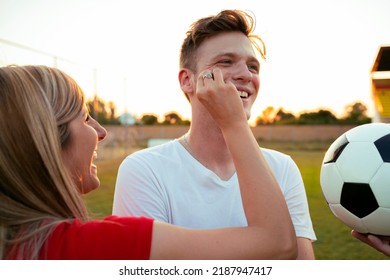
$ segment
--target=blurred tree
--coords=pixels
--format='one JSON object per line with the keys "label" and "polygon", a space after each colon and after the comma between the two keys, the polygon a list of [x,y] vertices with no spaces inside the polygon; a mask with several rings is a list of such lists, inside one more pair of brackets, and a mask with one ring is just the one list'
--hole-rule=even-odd
{"label": "blurred tree", "polygon": [[302,124],[335,124],[339,122],[337,118],[333,113],[328,110],[321,109],[315,112],[309,112],[300,114],[298,118],[297,123]]}
{"label": "blurred tree", "polygon": [[115,103],[110,101],[107,105],[104,100],[99,98],[100,97],[95,96],[92,100],[87,100],[86,104],[88,109],[91,116],[101,124],[120,124],[119,120],[115,115],[116,110]]}
{"label": "blurred tree", "polygon": [[164,125],[189,125],[190,123],[190,121],[188,120],[183,120],[179,114],[175,112],[169,112],[164,115],[164,121],[161,123]]}
{"label": "blurred tree", "polygon": [[109,117],[111,119],[115,119],[116,115],[116,107],[114,102],[113,101],[109,101],[108,105],[110,114]]}
{"label": "blurred tree", "polygon": [[275,108],[271,106],[269,106],[263,110],[260,116],[257,117],[255,122],[256,126],[261,125],[268,124],[272,124],[274,121],[275,116],[276,112]]}
{"label": "blurred tree", "polygon": [[171,112],[164,115],[164,120],[163,124],[180,124],[181,120],[181,118],[178,114],[174,112]]}
{"label": "blurred tree", "polygon": [[367,115],[367,106],[360,102],[355,102],[355,103],[347,105],[345,108],[345,116],[341,121],[346,124],[361,124],[368,123],[372,121]]}
{"label": "blurred tree", "polygon": [[284,111],[283,108],[280,108],[277,112],[274,119],[274,123],[277,124],[291,124],[296,123],[296,118],[294,114],[287,112]]}
{"label": "blurred tree", "polygon": [[146,125],[155,125],[159,124],[158,119],[158,117],[156,115],[152,114],[146,114],[142,116],[140,122],[141,120],[141,124]]}

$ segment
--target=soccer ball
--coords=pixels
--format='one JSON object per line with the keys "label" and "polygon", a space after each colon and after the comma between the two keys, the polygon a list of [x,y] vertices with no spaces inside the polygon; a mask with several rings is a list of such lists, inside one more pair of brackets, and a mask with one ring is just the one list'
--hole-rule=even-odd
{"label": "soccer ball", "polygon": [[380,123],[371,123],[358,126],[344,133],[333,142],[327,151],[322,162],[320,177],[320,182],[323,194],[328,205],[333,213],[338,219],[351,228],[362,233],[369,233],[379,235],[390,236],[390,124]]}

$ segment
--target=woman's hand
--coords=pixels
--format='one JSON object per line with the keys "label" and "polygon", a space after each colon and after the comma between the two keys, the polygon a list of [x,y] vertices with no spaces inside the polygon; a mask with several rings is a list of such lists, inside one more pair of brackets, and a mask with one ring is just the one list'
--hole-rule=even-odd
{"label": "woman's hand", "polygon": [[219,68],[214,68],[214,69],[201,72],[197,80],[197,88],[196,95],[198,99],[206,108],[220,127],[222,129],[228,127],[234,127],[236,123],[242,125],[242,124],[247,125],[247,120],[239,93],[234,84],[224,82],[223,75]]}

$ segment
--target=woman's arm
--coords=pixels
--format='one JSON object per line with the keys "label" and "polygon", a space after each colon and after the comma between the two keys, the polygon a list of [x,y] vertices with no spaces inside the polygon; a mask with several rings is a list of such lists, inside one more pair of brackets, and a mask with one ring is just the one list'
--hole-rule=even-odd
{"label": "woman's arm", "polygon": [[166,224],[155,222],[153,233],[151,255],[151,259],[292,259],[296,258],[297,251],[295,234],[289,213],[283,196],[277,183],[260,150],[247,122],[246,116],[243,109],[242,102],[234,85],[225,83],[220,69],[213,69],[214,80],[202,79],[202,72],[197,81],[197,97],[210,113],[219,126],[225,139],[226,144],[229,149],[235,165],[238,178],[245,212],[249,227],[206,230],[192,230]]}

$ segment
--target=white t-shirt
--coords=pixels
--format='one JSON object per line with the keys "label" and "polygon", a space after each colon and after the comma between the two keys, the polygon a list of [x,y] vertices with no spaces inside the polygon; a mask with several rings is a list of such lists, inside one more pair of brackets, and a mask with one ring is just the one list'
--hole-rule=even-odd
{"label": "white t-shirt", "polygon": [[[128,156],[119,167],[114,198],[113,214],[123,216],[145,216],[176,225],[192,228],[217,228],[231,226],[246,226],[247,223],[243,207],[236,173],[227,181],[221,180],[215,173],[208,169],[190,155],[177,139],[164,144],[141,150]],[[276,151],[262,148],[264,156],[272,170],[286,200],[291,217],[298,237],[304,237],[312,240],[316,239],[309,212],[306,194],[300,172],[291,157]]]}

